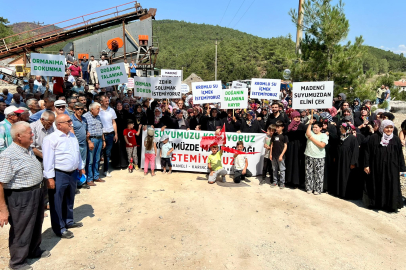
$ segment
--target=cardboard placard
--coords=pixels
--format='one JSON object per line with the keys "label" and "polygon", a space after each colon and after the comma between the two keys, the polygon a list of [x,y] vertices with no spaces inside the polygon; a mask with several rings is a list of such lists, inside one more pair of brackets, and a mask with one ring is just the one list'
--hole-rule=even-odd
{"label": "cardboard placard", "polygon": [[250,98],[262,99],[273,100],[278,100],[279,98],[280,89],[281,85],[281,80],[279,79],[252,79],[251,88]]}
{"label": "cardboard placard", "polygon": [[292,100],[292,109],[328,109],[333,106],[334,88],[334,81],[324,81],[322,82],[301,82],[293,83]]}
{"label": "cardboard placard", "polygon": [[43,54],[35,53],[31,53],[31,75],[49,76],[60,77],[65,77],[65,57],[62,55]]}
{"label": "cardboard placard", "polygon": [[193,104],[215,103],[217,103],[221,102],[222,90],[222,86],[221,81],[209,81],[207,82],[193,82],[192,84],[193,98]]}
{"label": "cardboard placard", "polygon": [[100,87],[104,87],[118,85],[123,83],[127,83],[128,81],[127,72],[126,74],[124,63],[120,63],[116,64],[110,65],[98,67],[97,66],[96,71],[99,81]]}
{"label": "cardboard placard", "polygon": [[221,104],[221,109],[246,109],[248,105],[248,88],[235,88],[233,89],[227,89],[223,90],[223,92]]}

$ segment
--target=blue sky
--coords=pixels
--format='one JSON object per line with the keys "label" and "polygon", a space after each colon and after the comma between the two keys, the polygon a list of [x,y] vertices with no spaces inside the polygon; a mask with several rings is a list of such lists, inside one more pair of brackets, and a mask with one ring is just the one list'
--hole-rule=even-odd
{"label": "blue sky", "polygon": [[[267,38],[288,35],[289,33],[295,38],[295,28],[288,14],[289,10],[298,7],[298,0],[207,0],[203,1],[167,0],[139,0],[144,9],[154,7],[158,9],[156,19],[165,19],[182,20],[188,22],[209,24],[232,28],[258,36]],[[346,15],[350,22],[350,32],[347,40],[354,41],[356,36],[362,35],[367,45],[406,54],[405,20],[406,0],[344,0]],[[55,0],[41,0],[34,3],[30,0],[21,0],[14,5],[1,5],[0,16],[8,18],[11,23],[26,21],[38,21],[50,24],[66,20],[128,2],[128,0],[117,1],[99,0],[71,0],[67,2],[55,2]]]}

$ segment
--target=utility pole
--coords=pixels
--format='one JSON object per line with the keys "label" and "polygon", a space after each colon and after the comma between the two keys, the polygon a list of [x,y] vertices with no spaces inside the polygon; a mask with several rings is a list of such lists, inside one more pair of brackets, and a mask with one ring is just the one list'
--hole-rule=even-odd
{"label": "utility pole", "polygon": [[217,48],[218,42],[216,38],[215,45],[215,81],[217,81]]}
{"label": "utility pole", "polygon": [[125,26],[125,20],[122,21],[123,33],[123,47],[124,55],[123,60],[126,59],[126,40],[125,29],[126,31]]}
{"label": "utility pole", "polygon": [[300,43],[302,39],[302,29],[303,15],[302,10],[303,0],[299,0],[298,16],[298,20],[296,43],[296,52],[297,54],[301,54]]}

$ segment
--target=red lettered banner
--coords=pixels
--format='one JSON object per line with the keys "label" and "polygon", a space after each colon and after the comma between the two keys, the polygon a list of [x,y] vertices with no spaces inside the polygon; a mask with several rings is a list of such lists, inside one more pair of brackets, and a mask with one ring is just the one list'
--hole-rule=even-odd
{"label": "red lettered banner", "polygon": [[[215,132],[201,131],[191,131],[166,129],[163,133],[159,129],[155,129],[155,140],[158,150],[155,164],[157,169],[161,169],[160,154],[162,144],[159,139],[164,135],[169,135],[169,142],[174,149],[171,158],[174,171],[204,172],[208,172],[207,161],[211,151],[202,149],[200,145],[201,139],[208,136],[215,136]],[[243,141],[244,145],[243,152],[250,154],[248,158],[249,163],[248,168],[254,175],[260,175],[262,171],[264,151],[264,141],[267,134],[255,134],[231,133],[227,132],[225,135],[226,145],[227,149],[236,149],[236,145],[238,141]],[[234,171],[233,153],[224,152],[222,158],[224,168],[232,175]],[[146,132],[144,132],[142,147],[142,155],[141,166],[144,166],[145,149],[144,144]]]}

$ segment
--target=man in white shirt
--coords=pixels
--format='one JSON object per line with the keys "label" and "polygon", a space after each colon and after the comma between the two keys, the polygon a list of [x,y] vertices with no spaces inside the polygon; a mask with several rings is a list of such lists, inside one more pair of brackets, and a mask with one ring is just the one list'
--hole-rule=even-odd
{"label": "man in white shirt", "polygon": [[41,76],[38,76],[37,74],[36,79],[34,82],[34,84],[38,86],[42,85],[42,81]]}
{"label": "man in white shirt", "polygon": [[113,145],[118,139],[117,132],[117,128],[115,120],[117,117],[115,111],[109,105],[109,99],[106,95],[102,95],[100,99],[101,106],[99,115],[101,119],[103,126],[103,132],[106,144],[104,154],[104,175],[108,177],[112,177],[109,171],[109,162],[111,154],[111,150]]}
{"label": "man in white shirt", "polygon": [[76,84],[76,80],[75,80],[74,76],[71,75],[71,72],[68,68],[66,72],[66,73],[68,76],[68,81],[72,83],[72,85],[75,85]]}
{"label": "man in white shirt", "polygon": [[126,58],[125,57],[124,62],[125,69],[127,76],[128,77],[129,77],[130,71],[129,65],[130,67],[129,63],[128,63]]}
{"label": "man in white shirt", "polygon": [[105,61],[105,57],[106,56],[102,55],[101,60],[99,62],[99,66],[106,66],[110,63],[106,60]]}
{"label": "man in white shirt", "polygon": [[57,130],[45,137],[43,141],[42,147],[44,171],[43,172],[44,176],[47,180],[47,184],[49,191],[49,197],[52,229],[54,233],[62,238],[69,239],[74,237],[73,233],[67,229],[82,227],[83,223],[73,221],[73,209],[77,180],[76,181],[77,170],[79,170],[79,175],[85,174],[84,166],[80,153],[78,142],[74,134],[70,132],[72,125],[72,121],[68,115],[63,114],[57,116],[55,120]]}
{"label": "man in white shirt", "polygon": [[91,60],[89,62],[88,68],[88,72],[89,72],[92,83],[94,86],[97,82],[98,84],[98,79],[96,71],[96,68],[100,66],[98,62],[94,59],[94,56],[91,56]]}

